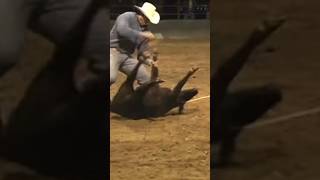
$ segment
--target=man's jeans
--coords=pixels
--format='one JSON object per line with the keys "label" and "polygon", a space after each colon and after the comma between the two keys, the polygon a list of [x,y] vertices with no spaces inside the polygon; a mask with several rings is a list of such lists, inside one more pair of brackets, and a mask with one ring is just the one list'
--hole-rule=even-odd
{"label": "man's jeans", "polygon": [[[110,48],[110,86],[116,81],[118,72],[119,70],[125,74],[128,75],[131,73],[137,64],[138,62],[138,60],[126,54],[120,52],[114,48]],[[147,72],[145,67],[144,66],[140,66],[136,78],[139,84],[143,84],[149,81],[150,79],[150,74]]]}

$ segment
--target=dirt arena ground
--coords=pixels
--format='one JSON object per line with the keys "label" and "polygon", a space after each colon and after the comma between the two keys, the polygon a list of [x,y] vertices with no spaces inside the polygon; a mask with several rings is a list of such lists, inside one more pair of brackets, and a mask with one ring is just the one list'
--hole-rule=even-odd
{"label": "dirt arena ground", "polygon": [[[110,164],[111,180],[141,180],[155,179],[164,180],[205,180],[209,179],[210,173],[209,165],[210,155],[210,148],[209,141],[210,129],[209,125],[210,109],[209,99],[203,99],[198,101],[192,102],[186,105],[185,113],[181,115],[177,115],[177,108],[170,112],[168,116],[152,119],[155,121],[147,120],[129,120],[112,113],[110,116],[111,144]],[[210,50],[209,39],[199,40],[189,39],[191,40],[161,40],[158,45],[160,54],[159,61],[160,77],[166,81],[162,86],[172,87],[184,76],[191,67],[200,67],[199,71],[195,74],[194,78],[190,79],[184,88],[195,87],[199,89],[199,93],[195,98],[206,96],[210,94],[210,60]],[[111,94],[114,94],[118,87],[124,80],[123,74],[111,90]]]}
{"label": "dirt arena ground", "polygon": [[[306,1],[290,0],[279,1],[273,0],[266,1],[262,0],[244,0],[240,1],[224,0],[215,0],[213,11],[214,41],[211,45],[214,49],[213,56],[215,60],[213,64],[214,68],[240,44],[247,36],[255,25],[266,16],[283,15],[288,16],[288,22],[263,45],[255,53],[248,64],[234,82],[232,89],[256,86],[271,82],[278,84],[283,88],[284,100],[264,118],[260,122],[268,119],[301,111],[320,106],[320,86],[318,77],[320,73],[319,48],[320,34],[319,12],[320,2],[315,0]],[[298,180],[302,179],[315,180],[320,179],[320,173],[318,165],[320,160],[320,113],[297,118],[281,123],[246,130],[240,137],[235,159],[241,165],[222,170],[214,170],[212,179],[221,180],[278,180],[283,179]],[[273,52],[265,51],[273,48]]]}

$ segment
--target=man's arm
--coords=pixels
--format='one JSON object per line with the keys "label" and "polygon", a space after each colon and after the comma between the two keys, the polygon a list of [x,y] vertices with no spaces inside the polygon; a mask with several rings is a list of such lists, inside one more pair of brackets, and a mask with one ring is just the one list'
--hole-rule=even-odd
{"label": "man's arm", "polygon": [[[144,61],[144,64],[149,65],[149,66],[155,63],[156,60],[154,59],[157,57],[158,51],[157,53],[156,43],[155,41],[151,41],[147,39],[146,39],[140,43],[137,48],[138,52],[138,58],[143,61]],[[140,57],[142,58],[139,58]]]}
{"label": "man's arm", "polygon": [[120,36],[124,37],[132,42],[136,42],[138,39],[142,39],[144,38],[140,32],[131,28],[129,25],[130,18],[127,16],[122,15],[118,17],[117,22],[118,20],[117,28],[117,32],[118,32]]}
{"label": "man's arm", "polygon": [[155,38],[155,36],[149,31],[145,31],[143,32],[133,29],[129,26],[130,20],[130,16],[128,16],[124,14],[125,15],[120,15],[117,20],[118,22],[117,33],[118,31],[119,35],[124,37],[132,42],[141,41],[145,40],[143,39],[154,40]]}

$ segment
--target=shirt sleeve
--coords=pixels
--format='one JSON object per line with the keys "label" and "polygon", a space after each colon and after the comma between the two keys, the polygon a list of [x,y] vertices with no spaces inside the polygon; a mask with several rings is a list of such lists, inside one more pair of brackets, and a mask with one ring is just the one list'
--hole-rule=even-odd
{"label": "shirt sleeve", "polygon": [[139,43],[137,48],[138,52],[138,53],[142,53],[148,50],[150,50],[150,48],[151,48],[149,43],[147,42],[150,42],[146,39],[145,39]]}
{"label": "shirt sleeve", "polygon": [[126,16],[119,16],[117,20],[118,21],[117,28],[117,32],[118,32],[120,36],[124,37],[134,43],[135,43],[140,40],[144,38],[140,33],[140,32],[136,30],[131,28],[129,25],[130,21],[130,17]]}

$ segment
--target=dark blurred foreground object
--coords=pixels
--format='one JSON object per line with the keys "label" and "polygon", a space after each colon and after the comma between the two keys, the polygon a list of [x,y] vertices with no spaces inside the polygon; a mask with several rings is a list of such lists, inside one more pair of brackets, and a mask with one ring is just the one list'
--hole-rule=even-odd
{"label": "dark blurred foreground object", "polygon": [[[106,178],[107,167],[106,150],[107,136],[106,132],[107,128],[106,111],[106,77],[98,78],[93,81],[82,91],[78,91],[75,87],[73,73],[79,60],[83,53],[92,48],[88,42],[93,40],[91,34],[100,30],[100,35],[108,36],[106,29],[107,23],[107,19],[103,19],[103,24],[97,25],[97,20],[107,15],[101,5],[101,1],[89,0],[85,5],[75,23],[71,25],[61,41],[56,42],[56,48],[52,59],[48,64],[36,77],[28,88],[23,98],[16,108],[10,116],[7,124],[3,124],[1,131],[2,135],[1,150],[1,156],[9,160],[17,162],[32,168],[43,174],[60,177],[68,177],[71,179],[79,179],[98,180]],[[55,5],[69,5],[81,1],[65,0],[57,1]],[[106,62],[107,52],[106,47],[103,52]],[[95,53],[90,52],[91,55],[100,55]],[[8,1],[6,5],[12,5]],[[62,23],[65,19],[59,19]],[[108,71],[106,65],[104,71]],[[46,4],[51,2],[43,1]],[[103,29],[94,29],[99,27]],[[102,39],[94,39],[98,41]]]}
{"label": "dark blurred foreground object", "polygon": [[[95,1],[103,7],[107,2],[103,0],[56,0],[52,1],[48,0],[0,0],[0,20],[1,24],[0,33],[0,77],[14,66],[20,60],[21,52],[23,48],[26,32],[29,29],[48,39],[57,46],[63,43],[70,34],[68,34],[80,19],[90,4]],[[84,46],[81,51],[81,57],[88,61],[88,68],[98,76],[105,78],[107,63],[106,61],[107,57],[106,50],[108,47],[109,38],[108,31],[106,31],[108,16],[106,12],[106,8],[105,8],[96,13],[93,19],[86,38],[84,42]],[[82,78],[82,86],[85,86],[86,81]]]}
{"label": "dark blurred foreground object", "polygon": [[235,150],[236,139],[243,128],[245,126],[255,121],[259,118],[266,112],[277,104],[282,98],[282,94],[280,89],[273,85],[266,85],[261,87],[242,90],[243,91],[229,92],[228,89],[229,85],[239,72],[247,61],[251,53],[285,22],[285,18],[281,18],[277,19],[272,19],[266,20],[251,33],[247,41],[228,59],[219,68],[211,77],[211,82],[213,86],[213,98],[214,104],[211,108],[211,112],[213,112],[213,122],[211,125],[211,143],[215,150],[216,144],[220,144],[219,151],[218,160],[212,160],[216,157],[211,157],[212,161],[211,164],[213,168],[225,166],[230,163],[231,157]]}

